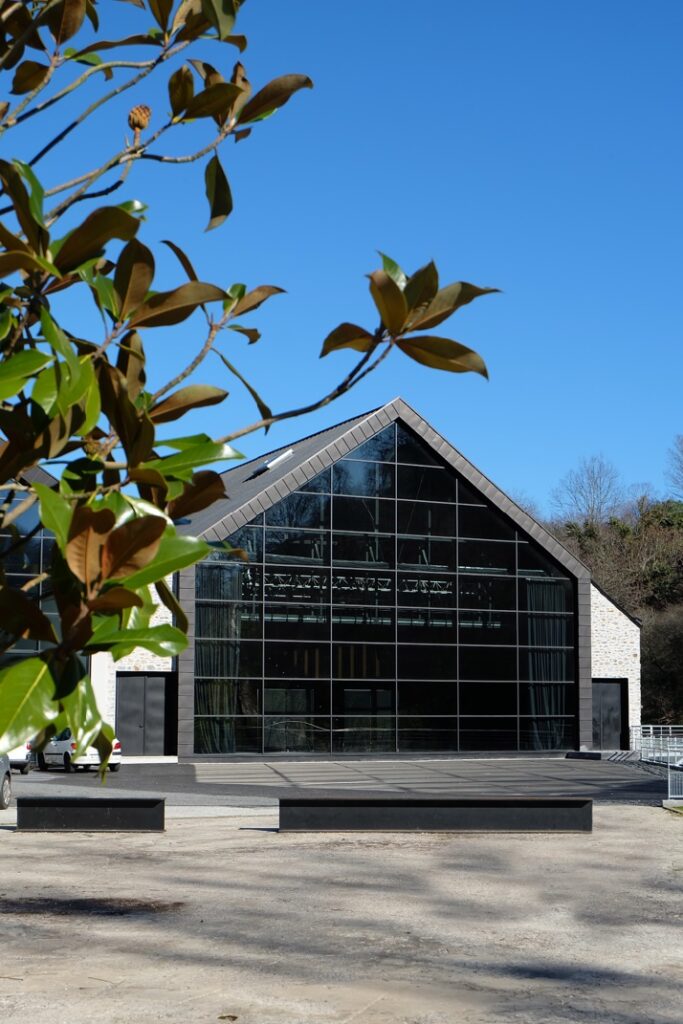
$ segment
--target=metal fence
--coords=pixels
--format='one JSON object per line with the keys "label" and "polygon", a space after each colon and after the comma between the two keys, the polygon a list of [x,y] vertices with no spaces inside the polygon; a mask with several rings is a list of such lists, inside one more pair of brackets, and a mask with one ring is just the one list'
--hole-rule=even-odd
{"label": "metal fence", "polygon": [[668,776],[668,799],[683,800],[683,725],[643,725],[631,727],[631,748],[639,753],[641,760],[650,764],[661,766]]}

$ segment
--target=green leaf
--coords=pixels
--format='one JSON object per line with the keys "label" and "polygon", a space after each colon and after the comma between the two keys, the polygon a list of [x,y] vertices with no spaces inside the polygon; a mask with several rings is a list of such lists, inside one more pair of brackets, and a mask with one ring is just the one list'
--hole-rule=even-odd
{"label": "green leaf", "polygon": [[200,93],[194,96],[188,105],[182,118],[183,121],[226,114],[234,102],[242,93],[242,89],[234,84],[227,82],[220,82],[209,86]]}
{"label": "green leaf", "polygon": [[130,320],[130,327],[150,327],[167,326],[181,322],[191,315],[203,302],[224,300],[227,294],[221,289],[213,285],[195,281],[184,284],[172,291],[157,293],[139,308]]}
{"label": "green leaf", "polygon": [[113,643],[110,652],[115,662],[137,647],[142,647],[154,655],[161,657],[176,656],[186,649],[188,642],[187,637],[179,628],[166,624],[139,629],[127,629],[119,631],[108,638],[108,643]]}
{"label": "green leaf", "polygon": [[[49,239],[46,231],[35,219],[31,211],[30,198],[20,174],[14,165],[4,160],[0,160],[0,179],[8,196],[12,203],[18,221],[22,231],[26,237],[30,249],[37,255],[43,255],[47,249]],[[15,248],[23,248],[23,244]]]}
{"label": "green leaf", "polygon": [[140,226],[140,220],[118,207],[112,206],[98,209],[89,214],[83,222],[69,234],[63,242],[54,261],[58,269],[62,272],[73,270],[88,260],[100,255],[107,243],[114,238],[127,241],[134,237]]}
{"label": "green leaf", "polygon": [[134,238],[124,246],[118,259],[114,279],[114,288],[118,297],[119,318],[124,321],[129,314],[139,307],[145,299],[153,281],[155,266],[154,258],[152,252],[138,240]]}
{"label": "green leaf", "polygon": [[148,415],[155,424],[168,422],[179,418],[192,409],[219,404],[228,396],[228,392],[222,389],[208,385],[190,385],[180,389],[158,403],[149,410]]}
{"label": "green leaf", "polygon": [[70,692],[62,696],[60,700],[66,725],[71,729],[72,737],[78,747],[72,756],[76,757],[82,755],[95,740],[102,728],[103,723],[90,677],[85,673],[85,669],[79,659],[73,659],[79,661],[79,668],[72,670],[80,677]]}
{"label": "green leaf", "polygon": [[52,274],[58,278],[62,277],[56,267],[46,259],[24,251],[10,251],[0,254],[0,275],[10,274],[18,270],[22,270],[28,273],[44,271]]}
{"label": "green leaf", "polygon": [[11,91],[15,95],[20,95],[31,92],[39,87],[47,76],[50,70],[49,66],[32,60],[27,60],[19,64],[14,74]]}
{"label": "green leaf", "polygon": [[140,468],[157,470],[165,476],[176,477],[180,479],[189,479],[193,471],[202,466],[214,462],[242,458],[243,456],[230,446],[213,442],[197,444],[178,453],[161,459],[150,460],[142,464]]}
{"label": "green leaf", "polygon": [[402,338],[397,341],[397,346],[407,355],[414,360],[422,364],[435,369],[459,373],[466,372],[476,372],[488,379],[488,374],[486,366],[482,358],[474,351],[459,343],[452,340],[434,336],[425,336],[410,338]]}
{"label": "green leaf", "polygon": [[34,374],[52,361],[52,357],[36,350],[30,349],[19,352],[0,363],[0,399],[4,400],[18,394],[26,385],[28,379]]}
{"label": "green leaf", "polygon": [[48,663],[41,658],[30,658],[17,661],[8,667],[0,670],[0,750],[7,751],[24,742],[58,717],[59,709],[54,700],[55,682]]}
{"label": "green leaf", "polygon": [[[233,315],[237,317],[253,310],[257,308],[261,305],[270,297],[277,294],[284,294],[285,290],[276,286],[266,285],[262,285],[242,295],[233,310]],[[241,289],[245,286],[239,285],[235,285],[230,289],[229,296],[234,299],[233,289]]]}
{"label": "green leaf", "polygon": [[388,276],[392,278],[402,291],[405,287],[408,279],[407,276],[400,266],[391,258],[379,250],[379,254],[382,260],[383,269]]}
{"label": "green leaf", "polygon": [[274,79],[252,97],[240,112],[238,119],[241,124],[245,124],[260,119],[285,105],[294,93],[303,88],[313,88],[313,82],[308,76],[297,74],[290,74]]}
{"label": "green leaf", "polygon": [[426,308],[415,318],[410,321],[409,330],[423,330],[435,327],[453,314],[456,310],[483,295],[500,292],[498,288],[481,288],[466,282],[456,282],[440,290]]}
{"label": "green leaf", "polygon": [[44,194],[44,190],[42,185],[32,169],[29,165],[19,160],[15,159],[13,162],[26,182],[28,183],[30,190],[29,207],[35,221],[43,227],[45,227],[43,212]]}
{"label": "green leaf", "polygon": [[194,80],[191,70],[187,65],[183,65],[172,74],[168,83],[169,98],[173,115],[176,117],[184,112],[194,97]]}
{"label": "green leaf", "polygon": [[408,308],[404,293],[394,279],[382,270],[378,270],[369,275],[371,295],[380,315],[383,324],[392,336],[400,335],[407,318]]}
{"label": "green leaf", "polygon": [[153,564],[130,576],[125,582],[126,586],[130,589],[136,590],[143,586],[155,583],[171,574],[194,564],[207,556],[211,550],[210,545],[201,539],[176,536],[174,528],[167,528],[167,532],[162,539],[158,552]]}
{"label": "green leaf", "polygon": [[404,286],[404,293],[410,311],[422,308],[432,301],[438,290],[439,279],[437,269],[433,261],[412,274]]}
{"label": "green leaf", "polygon": [[228,180],[217,156],[215,153],[208,163],[205,170],[205,177],[206,193],[210,208],[210,220],[205,230],[209,231],[223,223],[233,210],[233,201]]}
{"label": "green leaf", "polygon": [[201,9],[205,17],[217,31],[220,39],[225,40],[229,37],[235,22],[238,4],[240,3],[235,0],[201,0]]}
{"label": "green leaf", "polygon": [[35,483],[33,488],[39,499],[39,511],[40,519],[44,526],[53,533],[61,550],[65,552],[72,512],[69,503],[55,491],[43,484]]}
{"label": "green leaf", "polygon": [[372,349],[377,343],[377,339],[363,328],[345,321],[327,335],[320,354],[321,358],[333,351],[343,348],[350,348],[360,352],[366,352]]}

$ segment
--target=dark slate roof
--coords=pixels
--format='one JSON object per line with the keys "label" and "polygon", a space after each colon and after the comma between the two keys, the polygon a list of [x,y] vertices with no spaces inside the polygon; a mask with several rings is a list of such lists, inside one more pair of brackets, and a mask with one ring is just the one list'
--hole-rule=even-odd
{"label": "dark slate roof", "polygon": [[[319,473],[394,422],[400,421],[411,429],[445,462],[451,466],[495,507],[506,515],[562,566],[577,577],[590,578],[590,571],[539,524],[516,504],[438,433],[401,398],[397,398],[383,406],[238,466],[222,474],[228,497],[191,517],[179,528],[179,532],[203,536],[210,541],[220,541],[301,486]],[[289,459],[260,475],[253,475],[265,462],[273,460],[291,448],[293,453]]]}

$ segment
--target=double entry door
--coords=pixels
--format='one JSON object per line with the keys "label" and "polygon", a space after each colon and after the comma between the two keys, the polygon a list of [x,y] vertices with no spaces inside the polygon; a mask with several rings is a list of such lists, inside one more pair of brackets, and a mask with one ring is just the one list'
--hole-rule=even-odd
{"label": "double entry door", "polygon": [[124,755],[136,755],[157,756],[177,753],[177,691],[174,676],[161,673],[150,674],[138,673],[118,673],[117,678],[116,730]]}

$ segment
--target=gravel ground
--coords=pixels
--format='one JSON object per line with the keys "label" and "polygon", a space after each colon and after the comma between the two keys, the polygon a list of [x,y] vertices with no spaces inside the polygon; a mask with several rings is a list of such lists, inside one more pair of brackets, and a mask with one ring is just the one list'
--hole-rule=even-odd
{"label": "gravel ground", "polygon": [[41,1019],[56,1024],[202,1024],[221,1020],[249,1024],[596,1024],[682,1024],[683,818],[657,807],[595,805],[592,835],[278,834],[270,810],[244,817],[171,819],[164,834],[31,834],[0,826],[0,910],[3,942],[0,969],[0,1022],[14,1024]]}

